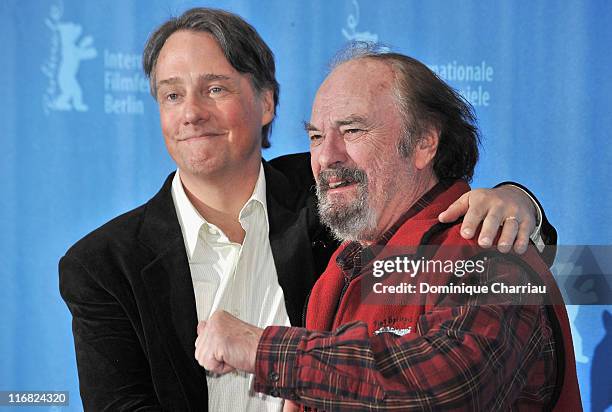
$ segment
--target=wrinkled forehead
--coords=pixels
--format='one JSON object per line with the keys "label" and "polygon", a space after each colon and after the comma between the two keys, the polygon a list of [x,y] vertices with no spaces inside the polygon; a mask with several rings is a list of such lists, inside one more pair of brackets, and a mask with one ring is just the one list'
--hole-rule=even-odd
{"label": "wrinkled forehead", "polygon": [[361,58],[344,63],[335,68],[322,83],[315,97],[311,119],[313,121],[323,121],[325,117],[349,115],[353,112],[365,112],[361,114],[386,110],[395,103],[393,92],[395,81],[394,73],[387,63],[366,58]]}

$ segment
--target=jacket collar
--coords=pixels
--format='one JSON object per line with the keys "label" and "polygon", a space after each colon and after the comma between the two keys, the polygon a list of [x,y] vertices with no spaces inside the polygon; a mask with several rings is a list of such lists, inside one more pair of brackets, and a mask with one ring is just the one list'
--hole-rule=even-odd
{"label": "jacket collar", "polygon": [[182,235],[171,193],[172,181],[175,173],[173,171],[166,179],[162,187],[159,191],[146,205],[142,223],[138,237],[141,242],[146,246],[157,256],[164,253],[167,249],[173,247],[174,242],[178,237],[182,242]]}
{"label": "jacket collar", "polygon": [[[172,173],[166,180],[160,191],[146,204],[143,219],[138,237],[141,243],[152,252],[152,261],[141,270],[141,276],[146,290],[149,306],[165,349],[174,368],[178,379],[186,392],[202,394],[206,384],[204,371],[194,359],[194,343],[197,336],[197,316],[194,292],[184,242],[171,195]],[[205,397],[201,401],[206,403]]]}

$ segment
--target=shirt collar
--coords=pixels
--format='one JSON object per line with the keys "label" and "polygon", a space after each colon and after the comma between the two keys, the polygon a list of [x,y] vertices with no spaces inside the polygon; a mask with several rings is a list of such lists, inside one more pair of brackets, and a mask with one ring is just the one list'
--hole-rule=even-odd
{"label": "shirt collar", "polygon": [[239,214],[239,218],[241,222],[247,212],[249,205],[255,202],[259,203],[263,208],[267,227],[269,231],[269,225],[267,212],[266,189],[266,181],[263,166],[260,165],[259,174],[258,178],[255,185],[253,192],[250,197],[242,208]]}
{"label": "shirt collar", "polygon": [[[180,178],[180,170],[177,169],[172,182],[172,195],[181,230],[185,243],[186,249],[189,259],[193,257],[202,225],[214,226],[204,219],[190,201],[186,194]],[[263,208],[267,226],[269,230],[269,225],[267,213],[266,190],[266,184],[264,171],[261,165],[254,190],[250,197],[242,208],[239,215],[241,221],[251,203],[259,203]]]}

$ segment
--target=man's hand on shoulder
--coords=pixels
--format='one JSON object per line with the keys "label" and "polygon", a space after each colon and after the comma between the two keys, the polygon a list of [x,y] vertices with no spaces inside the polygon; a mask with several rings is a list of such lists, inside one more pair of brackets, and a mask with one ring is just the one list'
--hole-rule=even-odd
{"label": "man's hand on shoulder", "polygon": [[503,227],[497,246],[498,250],[503,253],[509,252],[513,245],[515,252],[522,253],[526,251],[530,237],[536,226],[537,214],[536,206],[530,197],[521,189],[512,185],[503,185],[493,189],[476,189],[464,194],[445,211],[439,215],[439,221],[444,222],[451,222],[465,215],[461,228],[461,235],[468,240],[473,237],[478,227],[482,222],[482,226],[478,240],[478,244],[482,247],[490,247],[497,234],[499,227]]}

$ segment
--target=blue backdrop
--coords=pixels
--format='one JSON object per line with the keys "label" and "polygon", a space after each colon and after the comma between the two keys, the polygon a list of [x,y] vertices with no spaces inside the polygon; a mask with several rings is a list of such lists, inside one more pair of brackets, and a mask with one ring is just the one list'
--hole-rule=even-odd
{"label": "blue backdrop", "polygon": [[[326,71],[326,62],[348,39],[377,40],[427,63],[474,104],[485,141],[474,184],[487,187],[505,179],[524,183],[536,193],[559,232],[559,244],[612,244],[611,148],[609,144],[611,125],[612,6],[606,1],[522,1],[478,2],[351,0],[299,2],[230,0],[208,1],[32,1],[5,0],[0,3],[0,122],[2,155],[0,192],[4,193],[0,210],[0,314],[0,390],[69,390],[72,397],[69,410],[81,410],[69,314],[58,293],[57,260],[73,242],[112,217],[149,199],[173,167],[162,141],[157,110],[139,65],[145,39],[157,25],[193,6],[208,5],[236,12],[253,24],[276,54],[281,103],[267,157],[309,149],[300,121],[309,118],[311,100]],[[609,404],[591,405],[591,395],[606,394],[612,403],[612,326],[603,327],[610,306],[570,306],[574,329],[577,364],[585,410],[612,410]]]}

